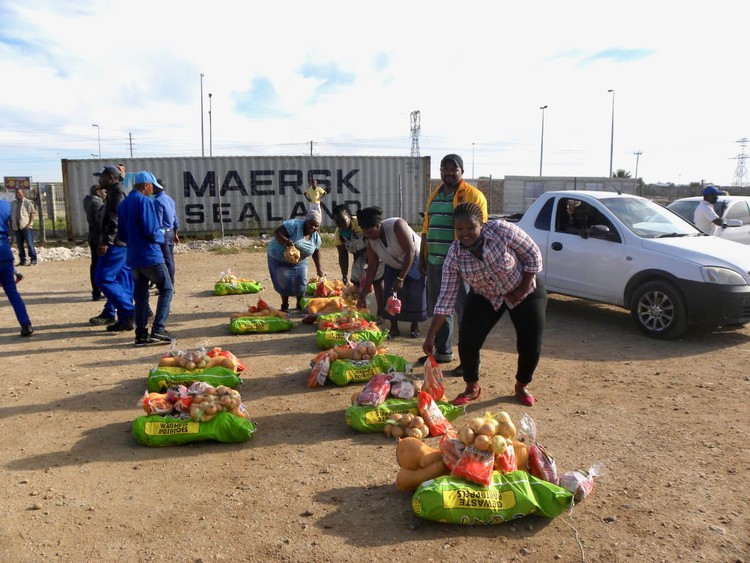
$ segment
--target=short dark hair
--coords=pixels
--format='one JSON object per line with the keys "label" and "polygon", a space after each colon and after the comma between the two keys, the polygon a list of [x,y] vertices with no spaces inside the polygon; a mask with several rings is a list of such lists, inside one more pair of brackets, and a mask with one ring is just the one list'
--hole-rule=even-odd
{"label": "short dark hair", "polygon": [[381,208],[373,206],[361,209],[357,212],[357,217],[360,228],[370,228],[375,227],[381,223],[383,219],[383,212]]}

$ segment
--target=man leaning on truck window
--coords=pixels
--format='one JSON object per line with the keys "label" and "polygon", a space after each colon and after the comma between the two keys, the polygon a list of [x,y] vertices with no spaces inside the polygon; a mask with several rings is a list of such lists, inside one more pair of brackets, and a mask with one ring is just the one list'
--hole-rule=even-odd
{"label": "man leaning on truck window", "polygon": [[722,191],[710,184],[703,189],[703,200],[695,209],[693,222],[698,229],[707,234],[711,235],[715,235],[718,227],[725,228],[726,226],[722,219],[716,212],[714,206],[718,199],[718,195],[723,195]]}

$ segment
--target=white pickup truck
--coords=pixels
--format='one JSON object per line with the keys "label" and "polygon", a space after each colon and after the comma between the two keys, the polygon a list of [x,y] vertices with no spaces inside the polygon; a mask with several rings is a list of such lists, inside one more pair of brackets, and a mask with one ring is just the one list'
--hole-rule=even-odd
{"label": "white pickup truck", "polygon": [[556,191],[543,193],[524,214],[504,218],[515,223],[529,234],[541,249],[544,261],[541,275],[549,292],[567,295],[619,306],[629,310],[637,326],[648,336],[672,340],[683,334],[689,325],[738,326],[750,322],[750,251],[747,246],[703,234],[680,216],[647,199],[633,195],[594,191]]}

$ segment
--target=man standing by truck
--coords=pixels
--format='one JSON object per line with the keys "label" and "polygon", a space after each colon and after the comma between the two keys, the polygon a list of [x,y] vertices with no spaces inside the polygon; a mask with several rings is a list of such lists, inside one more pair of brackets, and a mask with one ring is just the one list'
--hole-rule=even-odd
{"label": "man standing by truck", "polygon": [[[442,266],[451,244],[455,239],[453,220],[453,211],[456,206],[465,202],[475,203],[482,209],[483,221],[487,221],[488,214],[486,198],[482,192],[463,179],[463,160],[458,154],[448,154],[441,160],[440,169],[442,183],[428,198],[425,208],[425,217],[421,233],[422,241],[419,259],[419,269],[422,274],[427,276],[427,295],[429,312],[432,316],[439,296],[442,282]],[[434,339],[435,350],[434,359],[440,363],[449,363],[455,358],[452,349],[453,315],[446,315],[443,323]],[[461,282],[455,304],[455,313],[460,322],[467,293],[465,286]],[[460,365],[452,372],[456,377],[464,374]],[[418,361],[422,363],[427,357],[423,357]]]}
{"label": "man standing by truck", "polygon": [[708,185],[702,191],[703,199],[695,209],[693,222],[698,229],[707,234],[711,235],[715,235],[718,228],[725,228],[726,226],[723,222],[721,217],[717,214],[714,207],[718,199],[719,195],[723,195],[722,191],[712,185]]}

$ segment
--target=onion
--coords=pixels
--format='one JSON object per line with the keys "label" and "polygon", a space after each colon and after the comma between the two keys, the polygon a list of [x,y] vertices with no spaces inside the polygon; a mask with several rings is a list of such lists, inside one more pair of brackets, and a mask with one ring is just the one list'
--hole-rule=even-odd
{"label": "onion", "polygon": [[483,451],[488,451],[490,448],[490,438],[486,435],[482,434],[478,434],[475,438],[473,444],[478,450]]}

